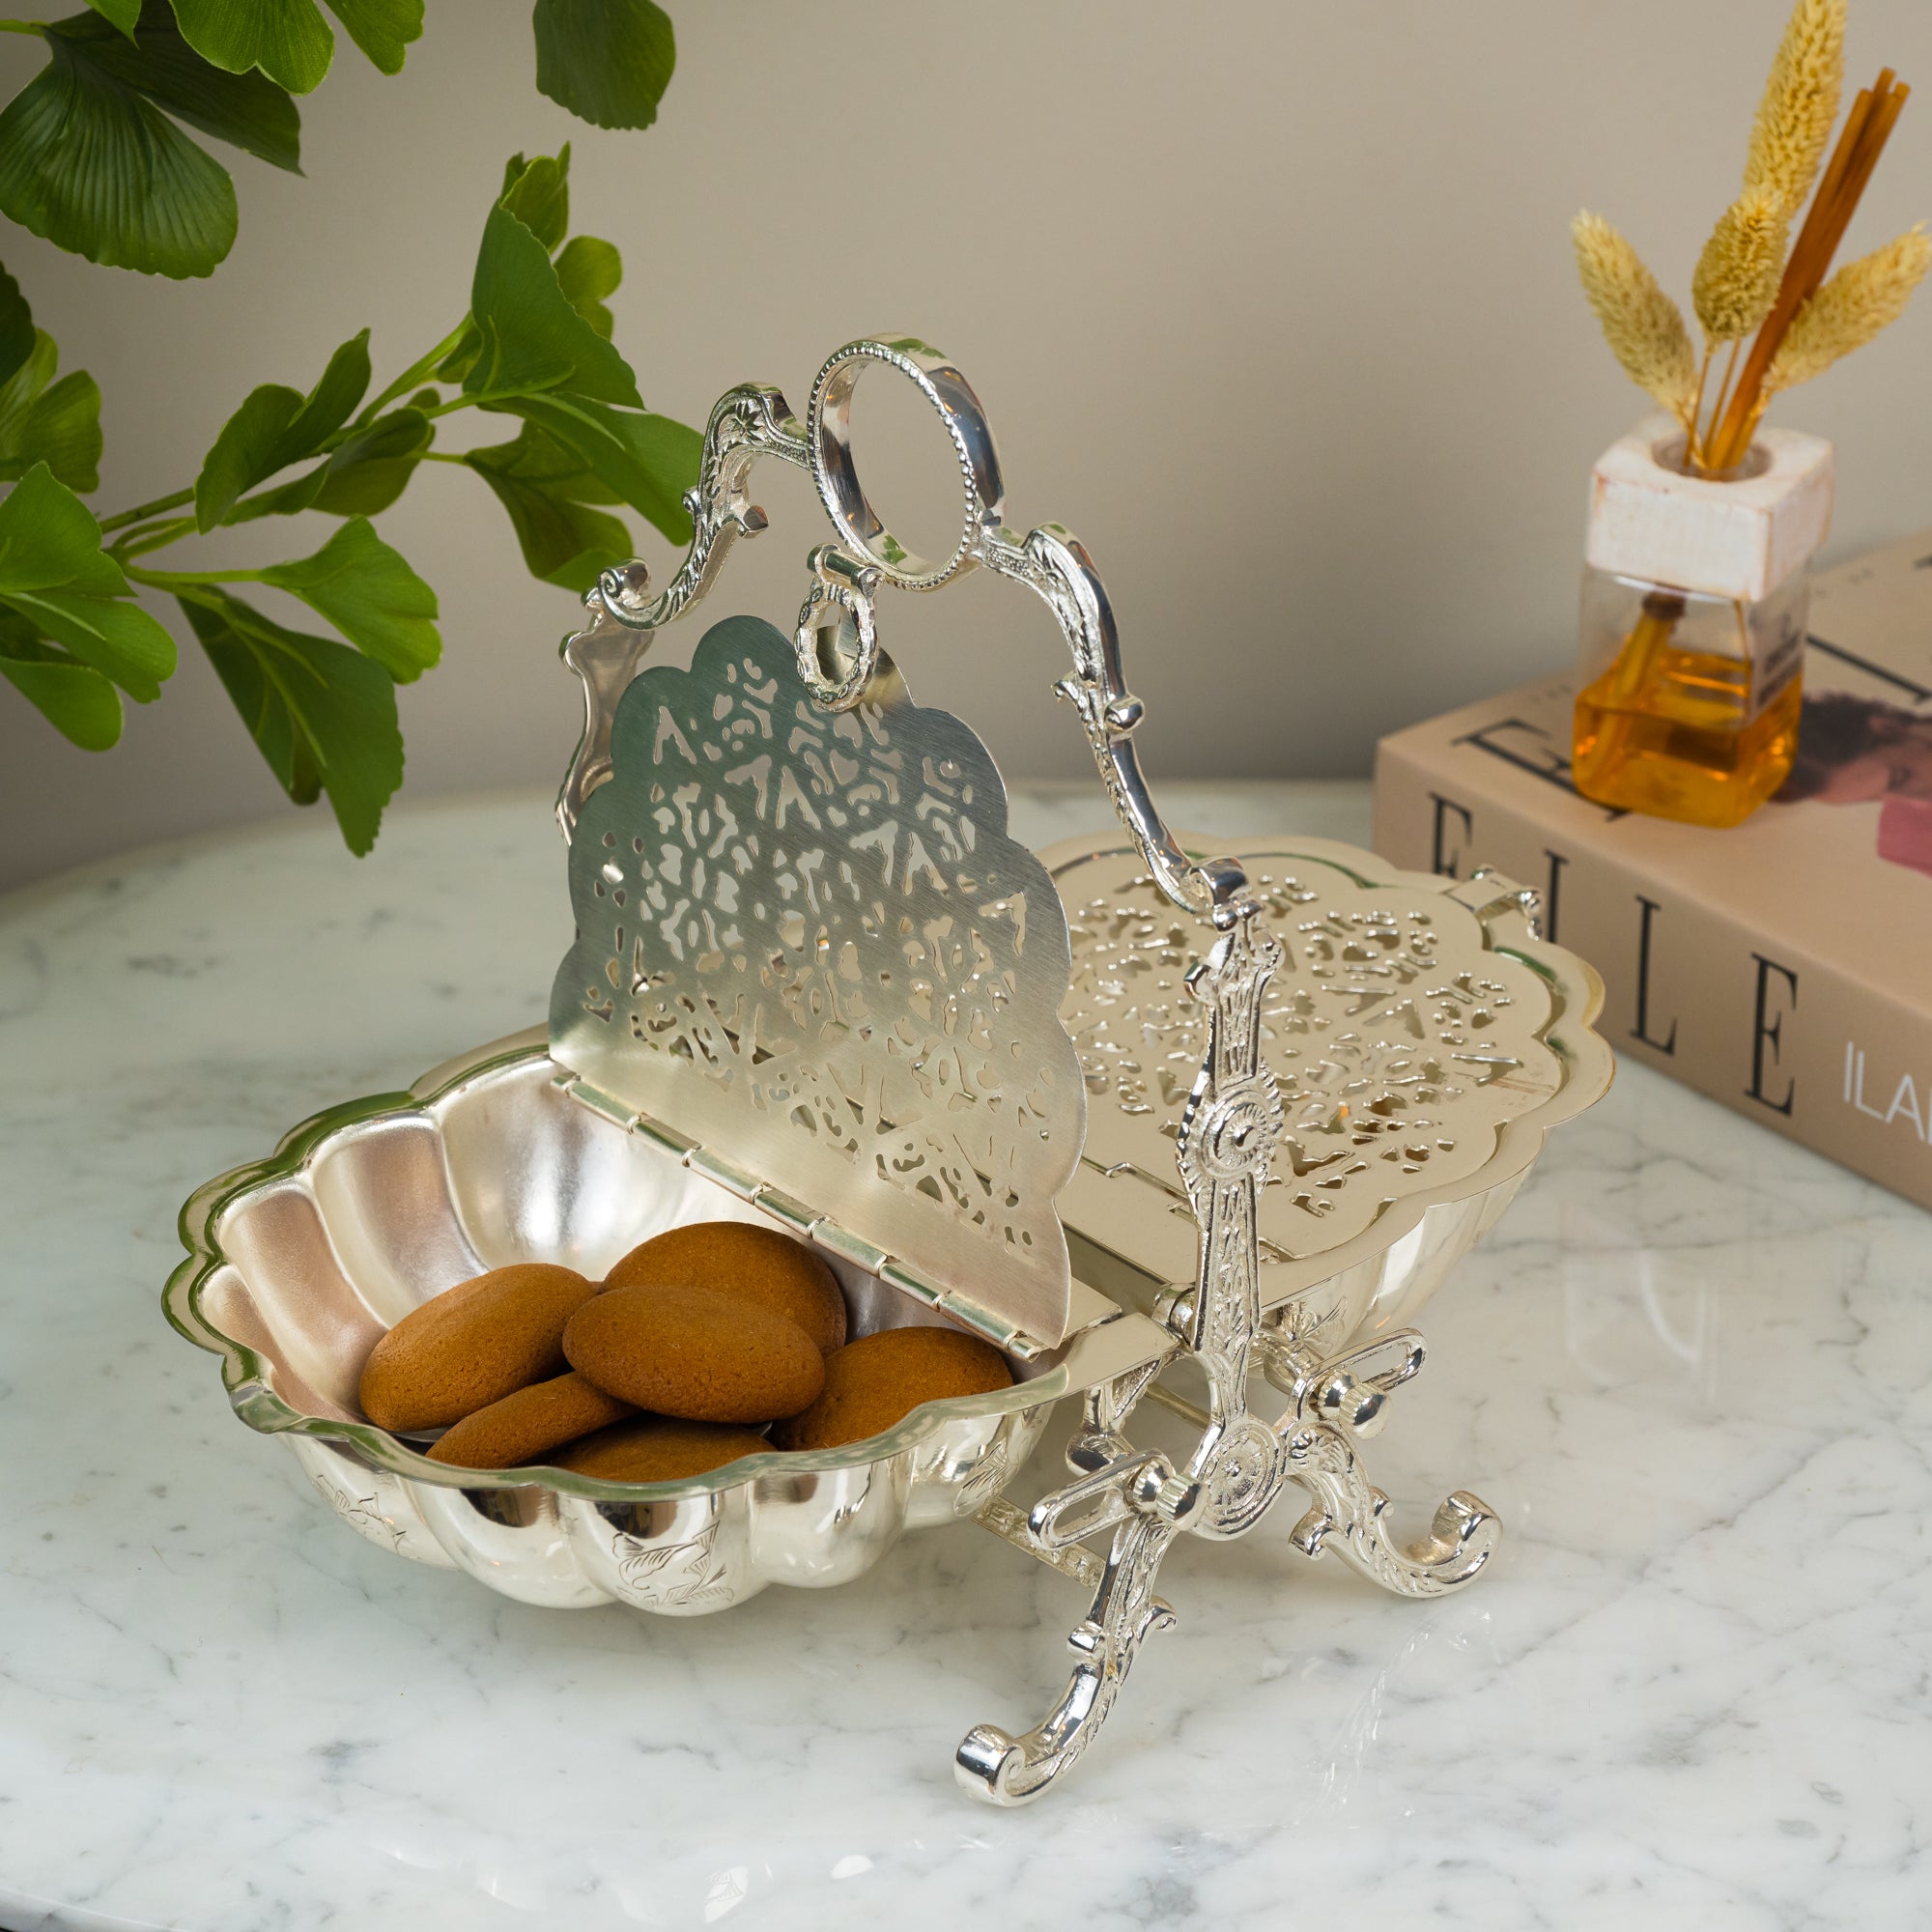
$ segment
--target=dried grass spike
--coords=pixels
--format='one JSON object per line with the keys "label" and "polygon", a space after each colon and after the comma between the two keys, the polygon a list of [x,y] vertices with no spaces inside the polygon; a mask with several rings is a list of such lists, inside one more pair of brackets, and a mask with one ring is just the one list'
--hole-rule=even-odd
{"label": "dried grass spike", "polygon": [[1692,283],[1693,307],[1707,337],[1715,343],[1732,342],[1756,329],[1769,311],[1777,293],[1785,254],[1787,223],[1776,201],[1762,193],[1743,195],[1720,216],[1698,261]]}
{"label": "dried grass spike", "polygon": [[1630,378],[1689,426],[1696,389],[1695,356],[1681,311],[1661,287],[1627,239],[1601,217],[1584,211],[1573,220],[1572,232],[1580,279],[1611,350]]}
{"label": "dried grass spike", "polygon": [[1769,195],[1786,220],[1794,216],[1804,202],[1835,121],[1842,85],[1846,0],[1797,0],[1774,61],[1753,125],[1744,177],[1744,193]]}
{"label": "dried grass spike", "polygon": [[1841,357],[1861,347],[1898,318],[1932,263],[1932,242],[1920,224],[1834,273],[1799,311],[1772,363],[1765,382],[1767,391],[1784,390],[1814,378]]}

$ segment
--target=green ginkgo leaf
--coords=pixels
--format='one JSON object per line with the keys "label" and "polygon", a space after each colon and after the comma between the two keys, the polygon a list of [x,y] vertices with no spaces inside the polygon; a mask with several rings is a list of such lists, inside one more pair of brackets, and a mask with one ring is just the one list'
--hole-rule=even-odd
{"label": "green ginkgo leaf", "polygon": [[71,491],[59,483],[44,465],[37,465],[0,502],[0,597],[61,586],[78,587],[92,594],[124,595],[128,587],[119,565],[102,552],[100,527],[93,515]]}
{"label": "green ginkgo leaf", "polygon": [[233,246],[238,219],[230,176],[150,101],[114,78],[63,33],[48,33],[49,64],[0,113],[0,212],[37,235],[98,263],[181,278],[209,274]]}
{"label": "green ginkgo leaf", "polygon": [[82,750],[102,751],[111,748],[121,736],[123,718],[121,699],[110,681],[101,672],[39,638],[29,620],[14,611],[0,609],[0,673],[64,735]]}
{"label": "green ginkgo leaf", "polygon": [[91,9],[109,21],[125,35],[132,38],[142,11],[142,0],[86,0]]}
{"label": "green ginkgo leaf", "polygon": [[569,212],[568,178],[570,148],[566,143],[555,157],[540,156],[528,160],[520,153],[507,163],[499,203],[532,231],[547,252],[554,251],[568,231]]}
{"label": "green ginkgo leaf", "polygon": [[434,437],[433,425],[419,409],[406,408],[387,412],[341,442],[324,463],[283,487],[245,501],[223,521],[232,524],[267,515],[291,514],[310,508],[335,516],[372,516],[390,506],[404,490]]}
{"label": "green ginkgo leaf", "polygon": [[184,123],[285,170],[299,173],[299,112],[288,92],[257,71],[227,72],[204,60],[184,39],[165,0],[146,0],[132,46],[92,15],[73,16],[47,29],[67,43],[74,57],[88,62],[107,77]]}
{"label": "green ginkgo leaf", "polygon": [[390,506],[403,492],[434,438],[434,426],[418,408],[400,408],[379,417],[338,446],[329,459],[312,508],[338,516],[372,516]]}
{"label": "green ginkgo leaf", "polygon": [[175,667],[175,646],[164,627],[131,601],[122,568],[100,549],[100,528],[85,505],[42,464],[36,464],[0,502],[0,601],[24,615],[37,635],[65,646],[73,656],[103,673],[139,701],[152,701]]}
{"label": "green ginkgo leaf", "polygon": [[703,440],[698,432],[669,418],[651,413],[617,410],[580,395],[553,392],[489,405],[538,426],[675,544],[689,544],[694,528],[681,498],[696,483]]}
{"label": "green ginkgo leaf", "polygon": [[55,380],[59,355],[52,337],[38,329],[32,355],[0,388],[0,481],[18,480],[36,462],[43,462],[57,480],[77,492],[97,489],[102,439],[99,420],[100,395],[93,377],[83,371]]}
{"label": "green ginkgo leaf", "polygon": [[6,384],[34,355],[38,333],[32,319],[31,308],[14,277],[0,267],[0,384]]}
{"label": "green ginkgo leaf", "polygon": [[382,72],[392,75],[403,71],[407,46],[420,38],[423,30],[424,0],[326,0],[330,12],[339,19],[358,48]]}
{"label": "green ginkgo leaf", "polygon": [[282,469],[313,454],[347,421],[367,389],[370,380],[369,332],[366,328],[336,349],[321,379],[307,396],[281,384],[257,386],[228,420],[205,459],[194,489],[197,527],[205,533],[222,522],[240,497]]}
{"label": "green ginkgo leaf", "polygon": [[76,658],[98,669],[138,702],[153,702],[177,665],[173,639],[157,621],[129,599],[101,597],[75,590],[52,588],[34,592],[9,591],[5,600],[28,617],[40,631],[67,647]]}
{"label": "green ginkgo leaf", "polygon": [[272,772],[295,802],[306,805],[326,790],[348,847],[359,856],[372,849],[385,804],[401,783],[405,760],[393,682],[379,664],[339,642],[285,629],[239,599],[208,589],[181,599],[183,611]]}
{"label": "green ginkgo leaf", "polygon": [[561,387],[608,403],[641,407],[634,374],[620,354],[588,324],[567,298],[542,240],[501,203],[491,208],[472,283],[471,315],[480,338],[477,355],[462,379],[468,394],[495,396]]}
{"label": "green ginkgo leaf", "polygon": [[469,451],[463,459],[488,483],[509,516],[527,568],[534,577],[579,593],[591,587],[601,570],[627,560],[634,549],[624,523],[585,504],[586,491],[597,500],[609,500],[609,489],[577,456],[527,422],[513,441]]}
{"label": "green ginkgo leaf", "polygon": [[252,572],[253,579],[288,591],[318,611],[398,682],[412,681],[440,658],[440,639],[434,621],[438,614],[437,595],[397,552],[382,541],[366,518],[351,518],[313,557]]}
{"label": "green ginkgo leaf", "polygon": [[533,16],[539,90],[580,118],[600,127],[640,128],[651,125],[675,66],[675,39],[670,18],[651,0],[536,0]]}
{"label": "green ginkgo leaf", "polygon": [[234,74],[257,68],[269,78],[295,94],[308,93],[326,77],[333,58],[334,35],[313,0],[171,0],[184,38],[208,63]]}
{"label": "green ginkgo leaf", "polygon": [[14,658],[0,654],[0,673],[65,736],[81,749],[91,751],[110,750],[121,737],[124,720],[121,699],[112,683],[99,672],[68,654],[43,646],[41,653]]}
{"label": "green ginkgo leaf", "polygon": [[611,242],[588,235],[572,238],[555,257],[554,265],[566,298],[597,332],[608,340],[613,335],[614,318],[604,301],[621,284],[622,270],[620,252]]}

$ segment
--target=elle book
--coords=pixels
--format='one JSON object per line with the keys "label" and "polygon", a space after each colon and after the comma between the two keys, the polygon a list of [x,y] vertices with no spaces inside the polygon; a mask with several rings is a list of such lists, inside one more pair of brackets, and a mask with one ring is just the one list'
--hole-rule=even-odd
{"label": "elle book", "polygon": [[1488,866],[1539,893],[1544,934],[1590,959],[1607,983],[1603,1030],[1617,1048],[1917,1202],[1932,1208],[1932,529],[1819,576],[1812,598],[1798,758],[1782,791],[1739,828],[1718,832],[1599,808],[1575,792],[1569,772],[1575,676],[1551,677],[1390,735],[1377,751],[1375,847],[1401,866],[1462,877]]}

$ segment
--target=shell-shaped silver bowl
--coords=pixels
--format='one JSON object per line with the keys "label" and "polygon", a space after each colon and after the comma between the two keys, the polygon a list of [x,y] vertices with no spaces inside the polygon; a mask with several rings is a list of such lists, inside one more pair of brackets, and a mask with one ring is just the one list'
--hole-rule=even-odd
{"label": "shell-shaped silver bowl", "polygon": [[[702,1478],[659,1485],[610,1484],[553,1468],[476,1472],[441,1465],[361,1418],[355,1402],[361,1364],[380,1334],[428,1297],[489,1267],[527,1258],[558,1262],[597,1278],[628,1248],[672,1225],[699,1219],[763,1220],[755,1208],[561,1092],[539,1030],[439,1069],[408,1093],[379,1095],[322,1113],[290,1132],[272,1157],[211,1181],[186,1203],[180,1227],[190,1255],[169,1280],[163,1306],[181,1334],[218,1354],[233,1407],[253,1429],[286,1438],[321,1494],[346,1522],[378,1546],[434,1566],[461,1569],[515,1600],[558,1607],[619,1601],[662,1614],[697,1614],[726,1607],[774,1583],[819,1588],[850,1581],[885,1554],[903,1531],[971,1514],[998,1492],[1036,1445],[1054,1402],[1069,1390],[1068,1349],[1013,1364],[1012,1389],[925,1405],[886,1435],[848,1449],[754,1455]],[[836,1255],[819,1250],[841,1281],[854,1333],[944,1321]]]}

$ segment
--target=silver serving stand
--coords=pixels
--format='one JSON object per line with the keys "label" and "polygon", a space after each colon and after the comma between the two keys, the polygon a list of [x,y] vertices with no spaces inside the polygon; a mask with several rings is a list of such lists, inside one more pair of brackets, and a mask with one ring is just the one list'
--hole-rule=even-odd
{"label": "silver serving stand", "polygon": [[[461,1058],[402,1093],[332,1109],[188,1202],[166,1310],[185,1336],[216,1353],[242,1419],[289,1440],[322,1494],[360,1535],[529,1602],[693,1614],[726,1607],[771,1583],[825,1587],[861,1575],[905,1529],[969,1518],[1091,1592],[1065,1690],[1031,1730],[971,1729],[955,1753],[959,1781],[1003,1805],[1037,1797],[1093,1743],[1145,1636],[1173,1619],[1152,1585],[1174,1538],[1246,1535],[1292,1485],[1303,1507],[1290,1536],[1310,1558],[1333,1549],[1385,1589],[1431,1598],[1470,1582],[1496,1545],[1495,1518],[1468,1492],[1450,1494],[1420,1540],[1397,1539],[1356,1452],[1425,1354],[1406,1319],[1507,1204],[1549,1130],[1608,1085],[1596,976],[1533,931],[1533,895],[1490,875],[1463,883],[1395,871],[1354,847],[1285,838],[1219,859],[1167,828],[1142,777],[1111,606],[1085,549],[1060,526],[1009,531],[995,444],[973,389],[942,355],[914,338],[866,338],[825,362],[801,423],[775,387],[734,387],[710,414],[687,557],[661,592],[639,562],[604,575],[563,654],[585,687],[586,726],[559,798],[578,937],[555,978],[549,1028]],[[610,1485],[557,1470],[454,1471],[360,1418],[353,1390],[367,1346],[410,1306],[492,1262],[544,1254],[596,1270],[658,1227],[717,1214],[777,1225],[816,1246],[840,1277],[858,1332],[912,1323],[963,1325],[1004,1350],[1017,1379],[1003,1395],[927,1405],[885,1436],[842,1450],[760,1455],[685,1484]],[[1062,630],[1073,668],[1055,688],[1080,718],[1122,834],[1033,855],[1008,838],[1006,793],[986,749],[959,719],[917,706],[878,637],[884,589],[935,590],[981,565],[1037,592]],[[704,598],[735,542],[767,526],[748,483],[765,457],[810,472],[837,535],[809,554],[810,587],[790,637],[749,618],[714,625],[685,669],[641,667],[656,635]],[[855,384],[877,367],[913,382],[949,434],[964,497],[958,541],[943,560],[910,554],[875,515],[854,466],[848,418]],[[1060,1399],[1080,1400],[1065,1483],[1025,1508],[1007,1493]],[[1185,1448],[1139,1447],[1127,1433],[1143,1404],[1180,1420]]]}

